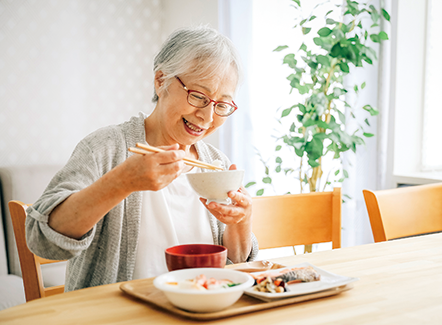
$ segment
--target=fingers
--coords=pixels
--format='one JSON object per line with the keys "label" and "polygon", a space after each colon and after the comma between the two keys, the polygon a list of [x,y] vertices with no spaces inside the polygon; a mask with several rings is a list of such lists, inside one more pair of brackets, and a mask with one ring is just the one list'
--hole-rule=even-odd
{"label": "fingers", "polygon": [[238,205],[228,205],[220,204],[213,202],[206,204],[207,200],[201,197],[200,200],[205,206],[217,219],[226,224],[236,224],[240,222],[247,216],[247,212],[248,208],[246,207],[242,207]]}
{"label": "fingers", "polygon": [[158,146],[158,148],[168,151],[171,150],[177,150],[179,149],[179,145],[177,143],[172,145],[166,146]]}
{"label": "fingers", "polygon": [[126,164],[131,185],[136,190],[151,190],[156,191],[163,188],[169,184],[181,174],[185,167],[183,159],[186,153],[182,150],[178,150],[179,146],[176,144],[174,145],[161,148],[167,151],[155,153],[147,153],[144,155],[134,155],[129,158]]}
{"label": "fingers", "polygon": [[241,186],[239,190],[235,192],[236,191],[232,191],[227,194],[231,198],[235,205],[243,207],[247,207],[252,204],[251,198],[247,191],[246,191],[244,187]]}

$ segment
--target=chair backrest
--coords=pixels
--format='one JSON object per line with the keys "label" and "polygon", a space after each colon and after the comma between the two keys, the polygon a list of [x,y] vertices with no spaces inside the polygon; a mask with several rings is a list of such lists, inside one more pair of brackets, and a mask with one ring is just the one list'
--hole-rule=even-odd
{"label": "chair backrest", "polygon": [[258,240],[260,249],[294,246],[299,245],[307,245],[326,242],[332,242],[332,248],[341,248],[341,188],[334,188],[333,192],[317,192],[302,194],[295,194],[275,196],[253,197],[253,231]]}
{"label": "chair backrest", "polygon": [[26,298],[26,301],[28,301],[64,292],[64,285],[47,288],[44,287],[41,269],[41,265],[46,264],[60,262],[60,261],[43,259],[33,254],[29,249],[26,243],[25,229],[26,209],[28,206],[21,202],[13,200],[14,201],[9,201],[9,208],[14,230],[15,238],[19,256]]}
{"label": "chair backrest", "polygon": [[404,237],[435,232],[442,231],[442,182],[437,184],[423,185],[406,187],[377,191],[363,190],[363,192],[375,242],[379,242]]}

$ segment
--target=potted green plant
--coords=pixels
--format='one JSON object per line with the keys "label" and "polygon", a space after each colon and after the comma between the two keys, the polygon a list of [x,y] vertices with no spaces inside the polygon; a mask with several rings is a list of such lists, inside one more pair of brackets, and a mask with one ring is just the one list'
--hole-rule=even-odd
{"label": "potted green plant", "polygon": [[[279,118],[280,125],[289,125],[288,129],[283,130],[277,137],[273,166],[261,157],[266,172],[262,180],[263,186],[256,191],[257,196],[263,195],[266,185],[271,185],[274,177],[278,174],[287,177],[292,176],[299,180],[300,192],[314,192],[322,190],[336,182],[343,182],[349,175],[341,166],[331,173],[324,174],[323,158],[331,155],[333,160],[340,159],[343,152],[350,150],[356,152],[357,147],[364,144],[364,137],[373,137],[372,133],[365,131],[366,127],[370,125],[369,118],[378,114],[378,110],[369,104],[353,105],[346,100],[346,94],[353,92],[357,95],[365,87],[365,83],[349,86],[344,85],[344,78],[356,69],[362,69],[367,65],[372,65],[377,58],[376,50],[371,46],[369,41],[379,43],[388,39],[388,35],[379,27],[381,19],[390,20],[388,12],[382,8],[378,10],[374,5],[360,1],[347,0],[325,13],[324,24],[316,30],[311,28],[312,21],[317,19],[315,9],[307,16],[298,17],[296,28],[300,28],[305,38],[313,38],[313,45],[306,45],[305,41],[295,53],[291,52],[284,55],[283,64],[289,66],[290,72],[287,78],[292,90],[297,91],[303,98],[302,102],[296,102],[290,107],[283,109]],[[365,122],[359,126],[356,131],[349,133],[346,127],[349,118],[354,120],[357,114],[366,114]],[[278,152],[284,148],[290,150],[296,157],[283,161]],[[297,12],[301,12],[301,0],[292,0]],[[274,52],[289,51],[288,45],[277,46]],[[245,187],[256,186],[257,182],[249,182]]]}

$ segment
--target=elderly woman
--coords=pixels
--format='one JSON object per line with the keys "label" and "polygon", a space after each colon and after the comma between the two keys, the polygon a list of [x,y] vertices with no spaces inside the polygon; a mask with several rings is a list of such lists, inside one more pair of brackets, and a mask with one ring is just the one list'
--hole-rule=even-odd
{"label": "elderly woman", "polygon": [[[200,27],[179,30],[170,36],[156,57],[154,63],[155,110],[149,115],[142,113],[122,124],[103,128],[89,135],[78,144],[65,167],[56,174],[41,197],[27,211],[26,229],[28,246],[36,255],[51,259],[68,259],[65,290],[69,291],[87,287],[153,276],[167,272],[164,255],[165,248],[183,243],[203,243],[224,245],[228,250],[228,264],[252,260],[258,252],[257,243],[251,231],[251,198],[244,188],[228,193],[234,204],[224,205],[212,202],[206,206],[206,200],[198,197],[190,187],[184,173],[203,172],[183,164],[183,158],[188,157],[210,163],[215,160],[220,160],[231,169],[236,169],[224,154],[201,140],[221,126],[237,108],[234,97],[240,73],[238,58],[231,42],[213,29]],[[127,150],[138,142],[162,148],[165,152],[140,155],[129,154]]]}

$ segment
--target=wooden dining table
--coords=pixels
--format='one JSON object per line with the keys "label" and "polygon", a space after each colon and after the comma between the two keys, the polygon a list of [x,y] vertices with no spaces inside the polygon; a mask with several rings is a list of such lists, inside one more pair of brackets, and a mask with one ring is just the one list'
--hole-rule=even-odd
{"label": "wooden dining table", "polygon": [[[0,312],[0,324],[187,324],[335,324],[442,324],[442,233],[403,239],[280,258],[270,261],[288,266],[307,262],[334,274],[358,278],[351,289],[331,296],[204,322],[185,318],[138,299],[120,290],[121,283],[107,285],[79,290],[36,300],[4,310]],[[125,283],[136,284],[137,279]]]}

